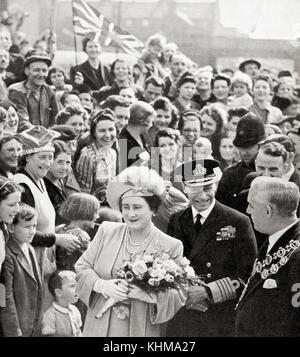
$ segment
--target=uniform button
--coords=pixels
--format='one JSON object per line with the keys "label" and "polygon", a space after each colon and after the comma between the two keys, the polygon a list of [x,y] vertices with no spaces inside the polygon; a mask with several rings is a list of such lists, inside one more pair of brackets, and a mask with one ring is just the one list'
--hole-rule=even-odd
{"label": "uniform button", "polygon": [[211,267],[211,263],[209,262],[207,262],[206,265],[206,267],[210,268]]}
{"label": "uniform button", "polygon": [[207,275],[207,279],[208,277],[210,279],[212,276],[212,274],[208,273]]}

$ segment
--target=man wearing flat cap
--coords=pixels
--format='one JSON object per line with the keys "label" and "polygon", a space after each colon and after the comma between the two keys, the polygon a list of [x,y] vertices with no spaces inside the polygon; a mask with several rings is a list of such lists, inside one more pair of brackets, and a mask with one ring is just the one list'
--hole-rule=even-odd
{"label": "man wearing flat cap", "polygon": [[255,171],[255,160],[258,150],[258,143],[265,138],[265,129],[262,120],[257,116],[251,113],[249,113],[242,117],[237,126],[236,136],[232,143],[238,148],[240,154],[241,160],[237,163],[230,166],[225,170],[218,186],[216,197],[219,201],[225,205],[235,209],[237,208],[237,196],[242,189],[242,185],[245,177],[251,172]]}
{"label": "man wearing flat cap", "polygon": [[258,73],[261,66],[261,65],[257,60],[253,59],[249,59],[244,61],[239,65],[239,70],[244,73],[245,73],[251,77],[251,78],[255,77]]}
{"label": "man wearing flat cap", "polygon": [[249,276],[257,252],[255,237],[248,217],[219,203],[215,198],[216,189],[218,178],[214,170],[219,165],[218,161],[206,159],[190,161],[182,165],[175,170],[175,179],[182,180],[184,186],[184,190],[190,201],[191,206],[186,209],[172,215],[169,222],[168,234],[182,241],[184,246],[184,254],[190,261],[197,274],[203,277],[207,286],[193,287],[189,289],[186,307],[180,310],[173,320],[169,323],[167,335],[172,337],[233,336],[235,314],[234,307],[243,287]]}
{"label": "man wearing flat cap", "polygon": [[18,133],[35,125],[41,125],[47,128],[55,124],[55,117],[58,112],[58,103],[54,91],[47,85],[45,81],[48,74],[48,70],[51,64],[51,60],[47,54],[41,54],[35,51],[31,51],[25,59],[24,67],[27,80],[13,84],[8,89],[8,98],[16,105],[19,118]]}

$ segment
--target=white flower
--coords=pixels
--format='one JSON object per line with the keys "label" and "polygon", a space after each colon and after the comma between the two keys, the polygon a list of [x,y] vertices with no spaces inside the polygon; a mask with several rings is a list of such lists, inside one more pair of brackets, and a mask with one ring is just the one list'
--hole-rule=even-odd
{"label": "white flower", "polygon": [[166,270],[162,268],[162,269],[159,270],[159,273],[157,277],[157,280],[162,280],[164,279],[167,272]]}
{"label": "white flower", "polygon": [[161,266],[161,260],[159,258],[155,258],[153,262],[152,267],[154,269],[160,268]]}
{"label": "white flower", "polygon": [[140,260],[137,261],[132,263],[132,272],[136,275],[141,275],[145,273],[148,269],[144,261]]}
{"label": "white flower", "polygon": [[174,283],[174,277],[172,275],[168,274],[166,274],[165,278],[164,278],[166,282],[172,283],[173,281]]}
{"label": "white flower", "polygon": [[157,269],[149,268],[149,269],[148,271],[150,276],[154,278],[158,277],[159,273],[159,269]]}
{"label": "white flower", "polygon": [[193,268],[189,266],[188,266],[184,268],[184,270],[188,278],[193,277],[195,276],[195,272]]}
{"label": "white flower", "polygon": [[121,278],[125,278],[125,274],[126,274],[124,270],[119,270],[117,273],[117,275]]}
{"label": "white flower", "polygon": [[170,258],[170,257],[167,253],[163,253],[160,257],[161,260],[164,261],[171,259]]}
{"label": "white flower", "polygon": [[152,286],[158,286],[160,283],[161,282],[156,279],[152,278],[151,277],[148,281],[148,284]]}
{"label": "white flower", "polygon": [[168,261],[164,261],[163,264],[164,267],[167,271],[175,273],[178,270],[180,270],[180,268],[176,263],[175,261],[171,260],[166,260]]}
{"label": "white flower", "polygon": [[183,257],[180,263],[181,265],[185,267],[185,266],[189,266],[190,264],[190,260],[189,260],[185,257]]}
{"label": "white flower", "polygon": [[152,263],[154,259],[153,256],[149,255],[146,255],[146,253],[143,257],[144,262],[147,263]]}

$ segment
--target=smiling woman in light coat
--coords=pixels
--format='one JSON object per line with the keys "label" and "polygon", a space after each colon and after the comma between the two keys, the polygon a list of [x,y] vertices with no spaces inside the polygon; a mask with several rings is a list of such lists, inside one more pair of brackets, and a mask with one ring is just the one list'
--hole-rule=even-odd
{"label": "smiling woman in light coat", "polygon": [[[169,253],[170,258],[181,261],[183,252],[182,242],[165,234],[153,225],[151,219],[157,210],[165,189],[162,178],[155,172],[145,167],[132,167],[125,170],[110,183],[107,190],[107,200],[112,208],[121,210],[125,223],[103,222],[97,234],[88,249],[76,263],[75,268],[78,275],[78,288],[79,298],[87,305],[88,309],[83,335],[87,336],[160,337],[163,324],[172,318],[185,303],[185,296],[181,290],[169,289],[167,291],[149,295],[135,285],[130,285],[123,279],[118,279],[117,270],[122,267],[124,261],[133,260],[144,255]],[[101,318],[95,318],[110,296],[123,303],[118,307],[114,306],[107,310]]]}

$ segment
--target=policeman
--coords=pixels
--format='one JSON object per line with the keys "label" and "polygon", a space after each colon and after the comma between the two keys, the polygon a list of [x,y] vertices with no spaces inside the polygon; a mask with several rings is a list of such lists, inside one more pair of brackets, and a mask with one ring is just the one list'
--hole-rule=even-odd
{"label": "policeman", "polygon": [[216,186],[218,179],[214,169],[219,166],[218,161],[207,159],[190,161],[178,167],[175,171],[175,180],[182,179],[184,186],[184,190],[190,201],[191,206],[171,216],[168,229],[168,234],[181,240],[184,246],[184,254],[190,261],[197,274],[203,276],[206,286],[194,287],[189,289],[186,307],[182,309],[169,324],[167,334],[172,337],[177,336],[193,337],[208,336],[229,336],[233,335],[234,319],[234,307],[244,283],[248,279],[256,254],[256,242],[249,218],[232,209],[221,204],[215,200]]}
{"label": "policeman", "polygon": [[236,136],[233,143],[239,150],[241,160],[237,163],[227,168],[224,172],[221,180],[218,186],[216,197],[220,202],[232,208],[237,208],[237,197],[242,188],[244,178],[251,172],[255,171],[254,161],[258,151],[258,143],[265,138],[265,129],[262,120],[258,117],[251,113],[249,113],[242,117],[238,124],[237,129]]}

